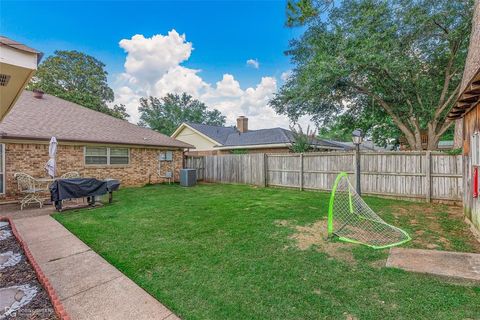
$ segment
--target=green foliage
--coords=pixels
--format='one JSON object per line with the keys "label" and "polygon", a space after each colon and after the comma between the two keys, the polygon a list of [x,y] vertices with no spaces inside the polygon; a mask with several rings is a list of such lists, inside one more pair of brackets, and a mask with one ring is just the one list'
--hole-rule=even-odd
{"label": "green foliage", "polygon": [[[297,247],[297,241],[321,243],[321,227],[312,229],[312,224],[319,226],[326,217],[330,193],[322,192],[306,192],[276,188],[261,188],[239,185],[200,184],[193,188],[183,188],[176,185],[158,185],[141,188],[123,188],[115,195],[113,204],[98,208],[55,214],[54,217],[95,251],[183,319],[342,319],[351,318],[375,320],[394,319],[476,319],[480,313],[480,291],[478,285],[461,286],[430,276],[383,267],[389,250],[373,250],[364,246],[348,245],[339,248],[339,256],[335,254],[335,245],[327,253],[321,245],[302,250]],[[475,241],[461,215],[447,213],[453,209],[440,205],[365,197],[365,201],[385,220],[407,230],[411,235],[419,235],[407,247],[425,248],[434,244],[446,251],[445,243],[451,243],[453,251],[470,251]],[[356,262],[346,262],[340,258],[349,254],[351,249]]]}
{"label": "green foliage", "polygon": [[318,126],[350,126],[346,130],[350,131],[357,127],[363,127],[376,143],[383,144],[404,135],[413,149],[421,148],[420,130],[429,129],[429,149],[434,149],[440,138],[450,127],[452,122],[446,119],[446,115],[453,105],[457,95],[465,61],[471,24],[473,0],[452,0],[344,0],[331,2],[325,1],[289,1],[287,7],[287,25],[305,24],[306,32],[298,39],[292,40],[287,52],[295,66],[292,74],[270,103],[277,113],[288,115],[294,121],[303,115],[311,115]]}
{"label": "green foliage", "polygon": [[310,131],[310,127],[307,127],[307,131],[308,132],[304,133],[302,128],[298,123],[296,128],[292,126],[290,127],[293,137],[293,141],[291,147],[290,145],[290,150],[295,153],[301,153],[308,152],[312,150],[312,140],[315,135],[316,135],[314,131]]}
{"label": "green foliage", "polygon": [[389,117],[385,116],[384,112],[370,108],[371,109],[353,109],[343,114],[339,115],[332,121],[324,124],[319,131],[319,135],[324,138],[342,141],[346,141],[350,142],[352,138],[352,131],[358,128],[364,132],[367,132],[370,139],[374,141],[377,145],[385,147],[386,145],[396,144],[401,133]]}
{"label": "green foliage", "polygon": [[232,154],[239,154],[237,155],[247,154],[248,152],[248,150],[246,149],[233,149],[229,152]]}
{"label": "green foliage", "polygon": [[40,65],[34,77],[27,87],[28,90],[38,89],[44,92],[75,103],[88,108],[114,116],[121,119],[127,119],[128,115],[124,106],[116,106],[113,108],[108,108],[107,103],[112,102],[114,98],[113,90],[108,85],[107,78],[108,72],[104,69],[105,65],[102,62],[91,56],[77,51],[65,51],[57,50],[54,54],[43,61]]}
{"label": "green foliage", "polygon": [[115,104],[111,110],[109,111],[112,116],[122,119],[126,119],[130,116],[129,115],[127,112],[126,107],[124,104],[120,104],[120,105]]}
{"label": "green foliage", "polygon": [[454,148],[456,149],[452,149],[444,152],[450,155],[461,155],[463,150],[462,148]]}
{"label": "green foliage", "polygon": [[140,114],[140,125],[149,127],[152,129],[170,136],[183,122],[190,122],[220,126],[225,124],[225,118],[218,109],[211,110],[207,110],[207,106],[202,102],[185,93],[180,95],[171,93],[161,98],[151,96],[147,98],[141,98],[139,110]]}

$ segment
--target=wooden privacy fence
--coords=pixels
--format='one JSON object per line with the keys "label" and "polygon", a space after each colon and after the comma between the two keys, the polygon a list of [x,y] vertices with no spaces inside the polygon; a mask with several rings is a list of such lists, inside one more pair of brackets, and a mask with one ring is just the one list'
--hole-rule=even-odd
{"label": "wooden privacy fence", "polygon": [[[324,153],[287,154],[260,154],[228,155],[197,157],[186,157],[186,167],[197,169],[199,180],[223,183],[239,183],[263,186],[278,186],[305,189],[330,190],[338,173],[343,171],[348,173],[351,183],[355,186],[355,152],[326,152]],[[361,181],[362,193],[395,197],[423,199],[427,201],[436,200],[461,201],[463,192],[462,175],[462,157],[436,152],[361,152]]]}

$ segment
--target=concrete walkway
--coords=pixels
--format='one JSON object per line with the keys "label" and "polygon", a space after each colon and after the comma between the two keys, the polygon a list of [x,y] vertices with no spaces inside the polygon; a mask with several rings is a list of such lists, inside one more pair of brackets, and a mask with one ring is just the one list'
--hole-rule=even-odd
{"label": "concrete walkway", "polygon": [[50,216],[46,215],[35,217],[15,219],[14,222],[20,234],[29,247],[35,259],[50,281],[68,313],[73,320],[90,319],[113,319],[117,320],[126,319],[179,319],[169,310],[119,271],[102,258]]}
{"label": "concrete walkway", "polygon": [[424,273],[472,281],[476,281],[480,282],[480,254],[431,250],[400,248],[392,248],[389,255],[386,266],[398,268],[408,271],[415,272]]}

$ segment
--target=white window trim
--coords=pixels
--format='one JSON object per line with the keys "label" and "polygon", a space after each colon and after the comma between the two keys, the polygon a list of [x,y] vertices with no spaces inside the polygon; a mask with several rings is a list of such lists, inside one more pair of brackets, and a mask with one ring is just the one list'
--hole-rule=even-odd
{"label": "white window trim", "polygon": [[[130,159],[131,161],[130,154],[130,148],[126,147],[114,147],[94,146],[84,146],[84,164],[85,166],[94,167],[108,166],[117,167],[126,166],[130,165]],[[92,148],[106,148],[107,150],[107,156],[106,154],[107,159],[107,163],[105,164],[87,164],[86,160],[87,156],[86,153],[87,147]],[[128,163],[124,164],[111,164],[110,161],[110,150],[111,148],[116,149],[127,149],[128,155],[127,154],[128,159]]]}

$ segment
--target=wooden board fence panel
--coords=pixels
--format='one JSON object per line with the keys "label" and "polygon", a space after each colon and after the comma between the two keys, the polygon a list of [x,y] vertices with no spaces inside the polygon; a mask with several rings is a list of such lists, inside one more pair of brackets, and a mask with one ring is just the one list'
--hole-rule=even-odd
{"label": "wooden board fence panel", "polygon": [[205,164],[205,158],[203,157],[193,157],[189,156],[191,157],[186,157],[185,164],[185,168],[189,168],[196,169],[197,171],[197,180],[204,180]]}
{"label": "wooden board fence panel", "polygon": [[[292,187],[302,189],[330,190],[336,177],[339,172],[347,172],[352,184],[355,185],[355,152],[329,152],[327,153],[284,154],[266,154],[227,155],[198,157],[188,157],[186,161],[186,167],[197,169],[199,178],[210,182],[251,184],[262,186],[275,186]],[[361,181],[362,193],[405,198],[461,201],[463,193],[462,170],[462,157],[436,152],[361,152]]]}
{"label": "wooden board fence panel", "polygon": [[352,182],[354,182],[354,173],[353,169],[354,153],[326,153],[322,154],[318,153],[308,153],[304,155],[304,169],[303,176],[305,188],[310,189],[330,190],[334,182],[337,175],[341,172],[347,172]]}
{"label": "wooden board fence panel", "polygon": [[378,193],[393,194],[406,197],[421,197],[426,196],[424,178],[425,180],[425,154],[415,153],[365,153],[361,155],[361,185],[363,193]]}
{"label": "wooden board fence panel", "polygon": [[203,165],[204,169],[203,180],[208,182],[231,183],[236,183],[258,185],[263,185],[265,180],[264,175],[264,154],[247,154],[245,155],[235,155],[207,156],[203,157],[203,163],[199,162],[195,162],[187,160],[186,165],[190,168],[194,168],[198,169],[198,166]]}

